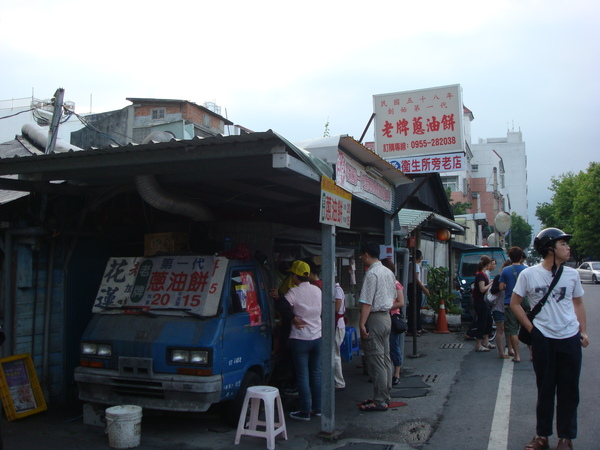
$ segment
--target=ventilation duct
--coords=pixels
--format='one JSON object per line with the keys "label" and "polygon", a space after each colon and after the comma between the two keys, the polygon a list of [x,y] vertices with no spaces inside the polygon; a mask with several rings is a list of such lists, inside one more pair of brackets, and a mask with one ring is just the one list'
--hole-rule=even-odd
{"label": "ventilation duct", "polygon": [[[195,221],[213,221],[214,217],[213,213],[203,205],[188,198],[185,198],[168,191],[161,186],[154,175],[140,175],[135,177],[135,182],[137,190],[141,197],[150,205],[159,210],[188,217]],[[143,142],[142,145],[151,142],[168,142],[174,137],[171,133],[159,131],[151,133]]]}

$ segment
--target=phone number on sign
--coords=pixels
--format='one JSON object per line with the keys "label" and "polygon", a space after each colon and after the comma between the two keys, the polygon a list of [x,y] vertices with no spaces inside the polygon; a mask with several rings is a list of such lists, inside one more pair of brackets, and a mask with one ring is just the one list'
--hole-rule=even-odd
{"label": "phone number on sign", "polygon": [[429,140],[421,140],[411,141],[410,148],[424,148],[430,146],[438,146],[456,144],[456,137],[447,137],[445,138],[436,138]]}

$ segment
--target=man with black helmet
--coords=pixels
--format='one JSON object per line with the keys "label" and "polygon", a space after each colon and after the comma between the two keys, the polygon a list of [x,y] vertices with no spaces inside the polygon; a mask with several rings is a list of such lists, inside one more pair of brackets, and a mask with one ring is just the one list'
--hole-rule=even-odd
{"label": "man with black helmet", "polygon": [[[557,269],[571,257],[568,242],[572,236],[556,228],[548,228],[541,231],[534,240],[534,248],[543,258],[542,262],[521,272],[513,291],[510,306],[520,324],[531,332],[533,363],[538,391],[536,411],[536,435],[524,449],[529,450],[541,450],[549,448],[548,437],[553,434],[554,405],[556,397],[557,432],[559,440],[556,450],[572,449],[572,440],[577,436],[577,408],[579,401],[579,381],[582,358],[582,347],[587,347],[589,342],[586,330],[586,315],[583,300],[584,293],[577,271],[565,265],[561,274],[557,274]],[[521,305],[524,297],[528,297],[532,308],[545,296],[555,276],[559,278],[532,324]]]}

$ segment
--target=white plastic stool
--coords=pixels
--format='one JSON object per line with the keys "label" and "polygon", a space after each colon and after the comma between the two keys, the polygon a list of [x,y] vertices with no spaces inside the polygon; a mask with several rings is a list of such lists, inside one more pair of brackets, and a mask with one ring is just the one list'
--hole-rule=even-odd
{"label": "white plastic stool", "polygon": [[[275,449],[275,439],[278,434],[283,433],[284,440],[288,440],[281,397],[277,388],[268,386],[252,386],[247,389],[239,421],[234,444],[238,445],[242,435],[261,437],[267,438],[267,449],[271,450]],[[258,420],[261,399],[264,401],[265,415],[265,421]],[[249,403],[251,408],[250,413],[250,419],[248,423],[248,428],[244,427]],[[278,419],[277,423],[274,422],[275,406],[277,403]],[[266,429],[262,432],[256,428],[262,425]]]}

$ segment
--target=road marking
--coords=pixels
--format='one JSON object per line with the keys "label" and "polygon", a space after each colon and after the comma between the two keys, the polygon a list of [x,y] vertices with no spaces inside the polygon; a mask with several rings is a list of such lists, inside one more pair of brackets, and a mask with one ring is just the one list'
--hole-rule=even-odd
{"label": "road marking", "polygon": [[505,359],[502,370],[499,382],[498,389],[493,418],[487,450],[507,450],[508,442],[509,424],[513,373],[514,363],[509,359]]}

